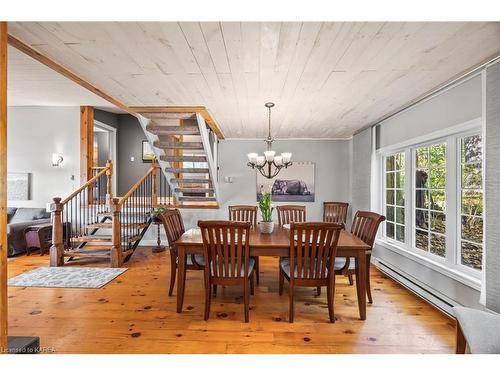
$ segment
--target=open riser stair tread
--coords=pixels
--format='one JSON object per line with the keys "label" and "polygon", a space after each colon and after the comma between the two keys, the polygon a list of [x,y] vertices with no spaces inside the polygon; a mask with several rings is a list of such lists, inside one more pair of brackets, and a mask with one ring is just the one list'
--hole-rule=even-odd
{"label": "open riser stair tread", "polygon": [[207,160],[206,156],[204,155],[184,155],[180,156],[174,155],[162,155],[161,157],[160,155],[160,160],[166,161],[169,162],[206,162]]}
{"label": "open riser stair tread", "polygon": [[160,140],[154,142],[154,146],[158,148],[169,149],[174,149],[195,150],[199,150],[204,151],[203,144],[200,142],[175,142],[163,141],[160,137]]}
{"label": "open riser stair tread", "polygon": [[150,124],[147,126],[147,130],[152,133],[158,135],[198,135],[200,134],[198,126],[168,126],[154,125]]}

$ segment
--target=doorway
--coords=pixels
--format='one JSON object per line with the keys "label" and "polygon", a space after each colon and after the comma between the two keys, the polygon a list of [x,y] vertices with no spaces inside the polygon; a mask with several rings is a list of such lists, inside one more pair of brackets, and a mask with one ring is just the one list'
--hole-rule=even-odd
{"label": "doorway", "polygon": [[117,144],[117,129],[113,127],[96,120],[94,120],[94,142],[93,165],[102,167],[105,166],[107,160],[111,160],[113,165],[112,182],[112,188],[113,196],[116,196],[117,188],[117,150],[116,152]]}

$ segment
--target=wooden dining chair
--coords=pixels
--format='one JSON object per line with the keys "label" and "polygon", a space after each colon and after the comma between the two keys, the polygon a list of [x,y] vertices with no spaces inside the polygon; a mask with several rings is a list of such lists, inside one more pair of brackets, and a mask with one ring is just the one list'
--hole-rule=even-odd
{"label": "wooden dining chair", "polygon": [[198,225],[201,229],[204,251],[205,263],[206,265],[204,274],[205,286],[205,312],[204,319],[209,320],[211,297],[211,289],[212,285],[242,285],[244,292],[244,306],[245,322],[249,322],[249,304],[250,296],[254,291],[254,281],[253,283],[255,260],[249,256],[249,246],[250,222],[214,221],[199,221]]}
{"label": "wooden dining chair", "polygon": [[292,222],[290,230],[290,257],[280,259],[279,296],[283,294],[284,279],[286,278],[289,283],[289,321],[293,323],[294,317],[294,286],[320,287],[327,286],[327,294],[329,317],[331,323],[335,323],[334,306],[335,278],[334,268],[337,249],[337,245],[340,233],[344,226],[344,224],[319,222],[298,223]]}
{"label": "wooden dining chair", "polygon": [[[370,246],[370,250],[366,254],[366,290],[369,303],[373,303],[371,292],[370,279],[370,269],[371,253],[379,226],[385,220],[385,216],[373,212],[363,211],[357,211],[353,220],[350,232],[359,238],[368,245]],[[338,257],[336,261],[335,269],[337,274],[344,275],[349,278],[349,283],[353,286],[353,281],[352,277],[356,272],[355,258]],[[320,294],[320,290],[318,290],[318,295]]]}
{"label": "wooden dining chair", "polygon": [[[257,206],[249,205],[236,205],[228,207],[229,215],[229,221],[241,221],[250,222],[253,229],[257,228]],[[255,268],[256,282],[258,286],[260,284],[259,265],[259,257],[253,257],[255,260]]]}
{"label": "wooden dining chair", "polygon": [[298,223],[306,221],[306,207],[301,205],[283,205],[281,206],[277,206],[278,217],[279,225],[281,226],[285,224],[289,224],[293,222]]}
{"label": "wooden dining chair", "polygon": [[323,202],[323,221],[326,222],[341,223],[345,225],[347,218],[347,214],[349,203],[341,202]]}
{"label": "wooden dining chair", "polygon": [[[175,243],[182,235],[185,231],[182,217],[178,209],[167,209],[166,212],[160,214],[159,217],[163,224],[169,244],[171,268],[169,294],[171,297],[175,283],[178,261],[178,250]],[[204,269],[204,255],[196,255],[192,254],[187,258],[186,269],[195,270],[200,270]]]}

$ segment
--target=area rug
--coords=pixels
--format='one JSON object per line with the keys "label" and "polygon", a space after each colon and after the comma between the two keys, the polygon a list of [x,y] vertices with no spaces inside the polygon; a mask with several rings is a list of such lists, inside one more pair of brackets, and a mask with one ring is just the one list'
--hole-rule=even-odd
{"label": "area rug", "polygon": [[126,271],[128,268],[100,268],[68,267],[40,267],[17,276],[13,277],[8,280],[8,286],[17,287],[36,287],[59,288],[85,288],[96,289],[102,287]]}

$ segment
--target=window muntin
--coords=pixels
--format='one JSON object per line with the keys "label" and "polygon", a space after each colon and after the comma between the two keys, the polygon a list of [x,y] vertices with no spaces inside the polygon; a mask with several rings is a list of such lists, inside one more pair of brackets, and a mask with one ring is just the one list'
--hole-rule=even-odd
{"label": "window muntin", "polygon": [[415,150],[415,178],[414,176],[415,198],[415,235],[414,246],[419,249],[444,258],[446,254],[446,143],[440,143],[428,146],[420,147]]}
{"label": "window muntin", "polygon": [[460,252],[458,261],[465,266],[480,270],[482,269],[483,237],[483,196],[482,161],[483,157],[482,150],[482,139],[480,135],[472,135],[460,138],[460,190],[459,231],[460,235],[459,244]]}
{"label": "window muntin", "polygon": [[385,214],[386,218],[385,229],[385,233],[386,237],[405,243],[405,157],[405,153],[401,152],[395,154],[389,155],[385,157]]}

